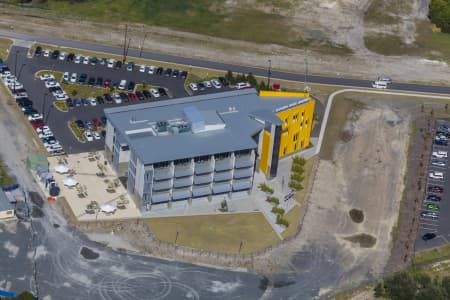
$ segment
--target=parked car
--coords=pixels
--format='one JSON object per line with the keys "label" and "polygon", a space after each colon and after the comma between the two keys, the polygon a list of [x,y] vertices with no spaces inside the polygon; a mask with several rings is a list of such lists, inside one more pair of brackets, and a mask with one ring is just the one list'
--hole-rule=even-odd
{"label": "parked car", "polygon": [[101,121],[97,118],[93,118],[92,121],[92,122],[96,128],[102,127],[102,125]]}
{"label": "parked car", "polygon": [[88,100],[85,98],[81,98],[81,102],[83,106],[88,106],[89,104]]}
{"label": "parked car", "polygon": [[151,93],[147,90],[143,90],[142,92],[145,98],[149,99],[150,97],[151,99]]}
{"label": "parked car", "polygon": [[187,78],[188,72],[186,71],[182,71],[180,74],[180,78],[185,79]]}
{"label": "parked car", "polygon": [[76,120],[75,123],[79,129],[84,129],[85,127],[85,125],[83,121],[81,120]]}
{"label": "parked car", "polygon": [[198,87],[196,83],[192,82],[189,84],[190,89],[195,92],[196,91],[198,90]]}
{"label": "parked car", "polygon": [[205,85],[201,82],[197,84],[198,89],[201,91],[205,90]]}
{"label": "parked car", "polygon": [[65,52],[61,52],[59,55],[59,60],[65,61],[64,60],[66,59],[67,53]]}
{"label": "parked car", "polygon": [[119,94],[115,93],[114,95],[113,93],[113,98],[115,103],[117,104],[121,104],[122,103],[122,99]]}
{"label": "parked car", "polygon": [[93,141],[93,136],[91,132],[92,131],[86,130],[84,134],[87,141]]}
{"label": "parked car", "polygon": [[[43,74],[39,76],[40,80],[45,81],[49,80],[53,80],[55,79],[54,75],[46,73],[47,74]],[[7,77],[5,78],[10,78],[8,77]]]}
{"label": "parked car", "polygon": [[63,76],[63,80],[67,82],[68,80],[69,82],[70,77],[69,72],[64,72]]}
{"label": "parked car", "polygon": [[80,55],[76,55],[74,61],[74,63],[79,64],[83,61],[83,57]]}
{"label": "parked car", "polygon": [[146,69],[146,65],[144,64],[140,66],[139,71],[145,73]]}
{"label": "parked car", "polygon": [[218,89],[222,88],[222,86],[220,82],[216,79],[214,79],[210,81],[212,82],[211,83],[214,88]]}
{"label": "parked car", "polygon": [[161,96],[167,96],[167,93],[165,88],[160,87],[159,86],[158,91]]}
{"label": "parked car", "polygon": [[85,84],[87,79],[87,74],[83,73],[82,73],[79,78],[78,81],[79,84]]}
{"label": "parked car", "polygon": [[90,60],[89,56],[85,56],[87,57],[84,57],[83,62],[83,64],[87,65],[88,63],[89,65]]}
{"label": "parked car", "polygon": [[98,87],[102,87],[103,85],[103,79],[102,77],[98,77],[96,80],[95,86],[96,85]]}
{"label": "parked car", "polygon": [[75,54],[73,53],[69,53],[66,58],[66,61],[69,62],[73,62],[75,58]]}
{"label": "parked car", "polygon": [[113,103],[113,100],[110,94],[106,93],[103,95],[104,100],[105,98],[106,103],[110,104]]}
{"label": "parked car", "polygon": [[88,85],[93,86],[95,85],[96,81],[95,77],[90,77],[88,81]]}
{"label": "parked car", "polygon": [[146,99],[145,98],[142,92],[138,91],[135,92],[135,93],[138,100],[142,101]]}
{"label": "parked car", "polygon": [[155,66],[149,66],[149,68],[148,73],[151,74],[155,74],[156,68]]}
{"label": "parked car", "polygon": [[107,119],[106,116],[102,115],[100,119],[103,125],[103,127],[105,127],[107,123]]}
{"label": "parked car", "polygon": [[391,78],[387,76],[382,75],[378,77],[377,81],[384,82],[388,83],[386,84],[390,84],[392,83],[392,79]]}
{"label": "parked car", "polygon": [[157,98],[160,97],[160,93],[155,89],[150,89],[150,93],[151,93],[153,97]]}
{"label": "parked car", "polygon": [[108,63],[106,58],[101,58],[100,61],[100,65],[104,66],[108,64],[106,63]]}
{"label": "parked car", "polygon": [[241,82],[237,84],[236,87],[238,89],[244,89],[251,88],[251,85],[247,82]]}
{"label": "parked car", "polygon": [[44,117],[40,114],[32,114],[28,116],[28,119],[29,121],[42,120],[43,118]]}
{"label": "parked car", "polygon": [[211,88],[212,86],[211,82],[208,80],[204,80],[206,81],[203,81],[204,86],[207,88]]}
{"label": "parked car", "polygon": [[92,134],[95,140],[100,140],[101,138],[100,134],[96,131],[95,130]]}
{"label": "parked car", "polygon": [[443,146],[447,146],[448,144],[446,140],[436,140],[433,142],[437,145]]}
{"label": "parked car", "polygon": [[126,86],[127,81],[123,79],[124,80],[121,80],[118,88],[121,90],[124,90]]}
{"label": "parked car", "polygon": [[51,55],[52,60],[53,59],[57,59],[59,57],[60,53],[60,51],[58,50],[54,50]]}
{"label": "parked car", "polygon": [[127,71],[133,71],[134,66],[134,62],[128,62],[127,67]]}
{"label": "parked car", "polygon": [[98,62],[98,61],[97,57],[92,57],[89,62],[91,64],[89,65],[95,66]]}
{"label": "parked car", "polygon": [[136,96],[135,93],[131,92],[128,93],[128,97],[131,101],[135,101],[136,100]]}
{"label": "parked car", "polygon": [[103,83],[103,88],[109,88],[111,83],[111,80],[109,79],[105,79]]}
{"label": "parked car", "polygon": [[37,46],[35,50],[34,56],[35,55],[37,57],[41,56],[42,52],[42,48],[39,46]]}
{"label": "parked car", "polygon": [[428,191],[434,193],[438,193],[440,194],[444,192],[444,189],[442,187],[438,186],[429,186],[428,189]]}
{"label": "parked car", "polygon": [[442,160],[433,160],[432,159],[431,164],[435,166],[444,167],[446,166],[446,162]]}
{"label": "parked car", "polygon": [[172,73],[172,77],[177,78],[179,75],[179,70],[175,69]]}
{"label": "parked car", "polygon": [[116,61],[114,65],[114,69],[119,70],[117,69],[121,69],[122,65],[122,62],[120,61]]}
{"label": "parked car", "polygon": [[433,153],[432,151],[432,156],[436,158],[447,158],[447,154],[448,155],[447,151],[434,151]]}
{"label": "parked car", "polygon": [[113,68],[115,65],[116,61],[113,59],[109,59],[107,65],[108,68]]}
{"label": "parked car", "polygon": [[428,175],[430,176],[427,176],[431,179],[442,180],[444,179],[444,175],[443,172],[431,171]]}
{"label": "parked car", "polygon": [[169,77],[170,77],[172,73],[172,69],[171,68],[167,68],[164,72],[164,76]]}
{"label": "parked car", "polygon": [[133,92],[135,88],[135,82],[131,81],[130,81],[128,85],[127,89],[129,92]]}
{"label": "parked car", "polygon": [[81,100],[79,98],[75,98],[74,100],[73,98],[73,103],[75,107],[80,107],[81,105]]}
{"label": "parked car", "polygon": [[421,212],[421,217],[428,218],[437,219],[439,216],[440,215],[436,212],[424,211]]}
{"label": "parked car", "polygon": [[70,82],[72,83],[76,83],[77,79],[77,73],[72,73],[72,74],[70,78]]}
{"label": "parked car", "polygon": [[156,70],[156,74],[158,75],[162,75],[164,69],[162,67],[158,67]]}
{"label": "parked car", "polygon": [[96,106],[97,104],[97,102],[95,98],[89,98],[88,100],[91,106]]}
{"label": "parked car", "polygon": [[422,238],[425,242],[426,241],[430,240],[436,237],[436,234],[434,233],[427,233],[423,235]]}
{"label": "parked car", "polygon": [[430,203],[426,205],[427,209],[431,211],[440,211],[440,207],[436,204],[432,203]]}
{"label": "parked car", "polygon": [[119,95],[122,101],[126,103],[130,102],[129,101],[129,99],[127,95],[128,94],[122,93],[120,93]]}

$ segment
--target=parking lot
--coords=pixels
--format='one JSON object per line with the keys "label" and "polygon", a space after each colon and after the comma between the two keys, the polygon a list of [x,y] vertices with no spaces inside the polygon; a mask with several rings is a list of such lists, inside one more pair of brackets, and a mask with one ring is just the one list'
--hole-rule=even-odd
{"label": "parking lot", "polygon": [[[179,70],[178,74],[168,74],[166,69],[161,70],[160,74],[156,74],[157,67],[153,75],[149,73],[149,65],[143,73],[140,66],[135,65],[132,71],[127,70],[126,64],[120,68],[108,67],[107,63],[103,65],[98,61],[95,66],[91,64],[77,63],[63,59],[47,57],[42,54],[37,57],[27,58],[28,49],[16,46],[11,49],[10,54],[6,62],[12,72],[16,71],[18,80],[22,84],[33,104],[33,108],[43,115],[43,120],[50,128],[56,138],[67,153],[76,153],[103,149],[104,145],[103,138],[80,143],[74,135],[68,125],[70,121],[80,120],[84,122],[92,121],[94,119],[101,120],[105,108],[117,106],[130,105],[152,101],[161,101],[169,99],[189,96],[184,87],[185,77],[187,72],[182,75],[183,70]],[[61,112],[53,106],[55,98],[39,77],[35,76],[37,72],[44,70],[53,71],[62,73],[67,72],[71,75],[76,72],[78,78],[81,74],[86,74],[86,85],[91,78],[109,80],[113,83],[119,84],[121,80],[127,80],[127,86],[131,80],[137,85],[145,82],[149,93],[152,88],[162,87],[169,95],[157,97],[150,93],[150,96],[131,100],[126,90],[122,91],[123,97],[120,104],[113,101],[109,103],[105,101],[104,103],[97,101],[97,105],[93,106],[89,103],[81,103],[73,102],[77,98],[67,92],[67,96],[72,98],[73,106],[68,112]],[[209,87],[195,92],[194,94],[201,94],[219,92],[224,89]],[[77,86],[79,77],[73,84]],[[130,96],[136,95],[132,92]],[[108,94],[110,91],[105,89]]]}
{"label": "parking lot", "polygon": [[416,242],[416,250],[421,250],[440,246],[450,242],[450,204],[448,198],[450,194],[450,169],[448,156],[450,148],[449,139],[450,141],[450,123],[440,120],[436,124],[436,129],[433,141],[432,151],[427,176],[426,189],[419,217],[419,229]]}

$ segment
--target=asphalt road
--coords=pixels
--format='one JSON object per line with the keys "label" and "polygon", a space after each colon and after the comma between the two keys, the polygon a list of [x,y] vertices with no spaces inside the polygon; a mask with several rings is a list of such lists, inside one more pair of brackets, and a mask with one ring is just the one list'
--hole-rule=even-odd
{"label": "asphalt road", "polygon": [[[442,195],[436,194],[443,199],[439,202],[432,202],[426,201],[427,195],[432,193],[425,193],[421,211],[432,211],[427,208],[427,204],[432,203],[437,204],[440,209],[438,219],[425,218],[420,216],[419,229],[415,245],[415,250],[423,250],[438,247],[450,243],[450,203],[448,203],[450,192],[450,162],[448,158],[439,159],[440,161],[444,161],[448,164],[442,167],[431,165],[431,160],[436,160],[436,158],[432,157],[428,168],[428,172],[433,171],[444,173],[444,181],[427,178],[427,183],[426,188],[431,185],[435,186],[439,186],[444,189],[444,193]],[[446,151],[450,154],[450,146],[441,146],[433,143],[433,151]],[[433,240],[423,241],[422,236],[427,233],[433,233],[437,235]],[[442,124],[450,125],[448,122],[441,121],[437,121],[436,129]]]}
{"label": "asphalt road", "polygon": [[[141,57],[144,58],[187,65],[223,70],[229,70],[239,73],[252,73],[259,76],[267,76],[268,71],[267,69],[216,62],[199,59],[157,53],[143,52]],[[92,51],[97,51],[122,55],[122,49],[120,48],[89,43],[62,39],[54,37],[50,37],[30,34],[5,30],[0,30],[1,36],[29,41],[34,41],[38,43],[47,43],[67,47],[84,49]],[[371,80],[355,79],[333,77],[308,75],[307,81],[313,83],[360,87],[371,87]],[[435,93],[450,94],[450,87],[446,86],[437,86],[402,83],[394,83],[388,88],[396,90]],[[305,74],[293,73],[272,70],[271,75],[274,78],[303,82]],[[139,56],[139,50],[130,49],[128,54],[135,57]]]}

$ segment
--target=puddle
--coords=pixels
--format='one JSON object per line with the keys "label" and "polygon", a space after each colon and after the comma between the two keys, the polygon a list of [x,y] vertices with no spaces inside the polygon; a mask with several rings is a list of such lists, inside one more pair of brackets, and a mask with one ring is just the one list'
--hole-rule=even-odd
{"label": "puddle", "polygon": [[359,243],[359,246],[362,248],[370,248],[374,246],[377,240],[376,238],[370,235],[362,233],[363,234],[358,234],[342,238],[345,240],[349,241],[353,243]]}
{"label": "puddle", "polygon": [[82,247],[80,253],[84,258],[90,260],[94,260],[98,258],[100,254],[94,251],[89,248],[85,247]]}
{"label": "puddle", "polygon": [[54,223],[53,226],[54,228],[58,228],[61,226],[58,224]]}
{"label": "puddle", "polygon": [[362,223],[364,220],[364,212],[361,210],[355,209],[351,209],[349,212],[350,218],[351,218],[353,222],[358,223]]}

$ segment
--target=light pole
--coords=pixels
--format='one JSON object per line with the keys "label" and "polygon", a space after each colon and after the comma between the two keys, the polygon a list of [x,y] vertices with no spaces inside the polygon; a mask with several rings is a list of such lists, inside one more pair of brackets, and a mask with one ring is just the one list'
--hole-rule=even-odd
{"label": "light pole", "polygon": [[48,110],[44,119],[44,123],[47,123],[48,119],[48,118],[53,107],[53,105],[50,105],[49,109]]}
{"label": "light pole", "polygon": [[305,48],[305,56],[304,60],[305,66],[305,72],[304,83],[306,87],[307,84],[307,80],[308,68],[307,53],[307,48]]}
{"label": "light pole", "polygon": [[143,56],[142,55],[143,48],[145,39],[146,39],[147,35],[147,34],[146,32],[142,40],[141,41],[140,45],[139,49],[140,47],[139,57]]}
{"label": "light pole", "polygon": [[42,107],[41,111],[44,118],[44,111],[47,98],[48,94],[47,91],[45,94],[44,92],[43,101]]}
{"label": "light pole", "polygon": [[267,75],[267,88],[270,89],[271,72],[271,59],[269,59],[268,62],[269,63]]}
{"label": "light pole", "polygon": [[16,88],[17,74],[18,76],[17,71],[17,59],[19,51],[18,49],[15,53],[15,57],[14,70],[14,84],[13,89],[14,93],[16,92]]}

